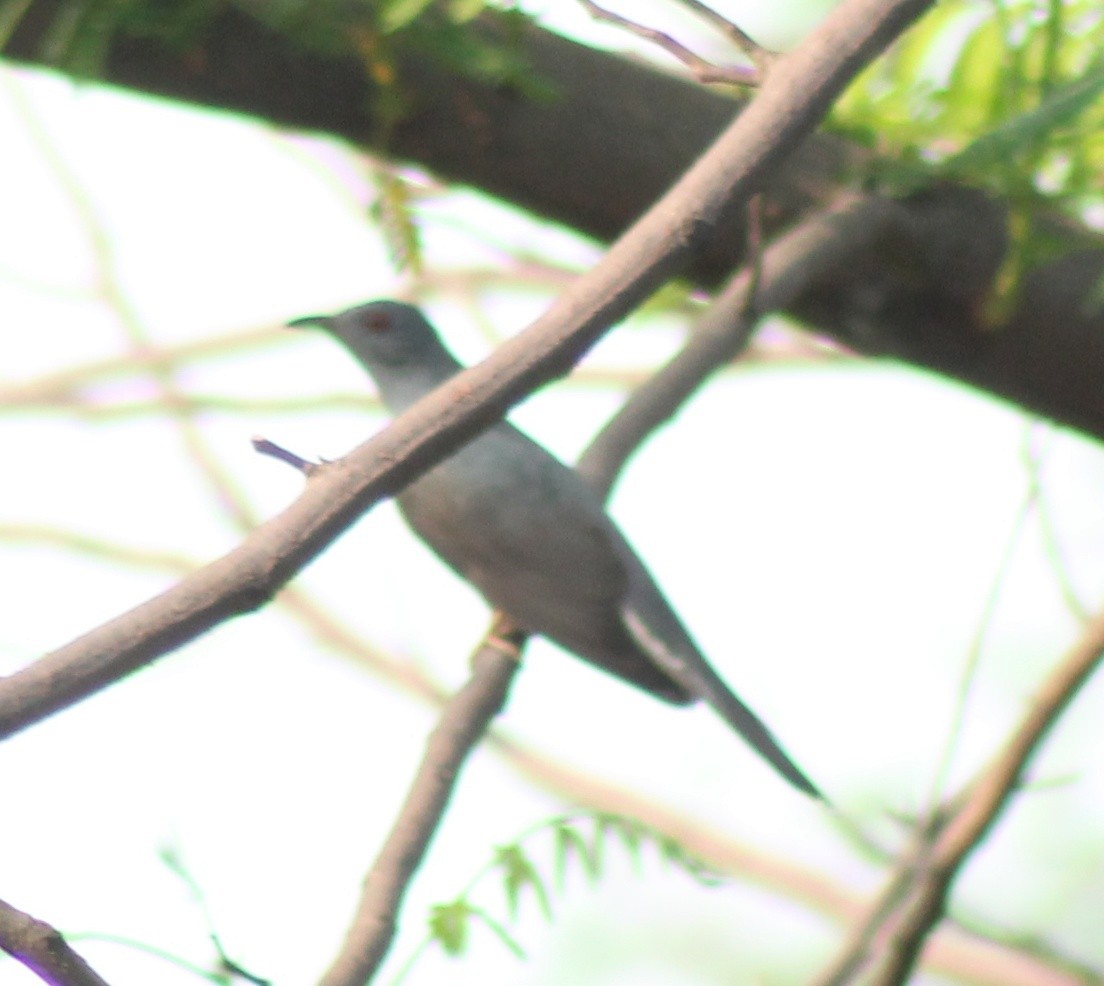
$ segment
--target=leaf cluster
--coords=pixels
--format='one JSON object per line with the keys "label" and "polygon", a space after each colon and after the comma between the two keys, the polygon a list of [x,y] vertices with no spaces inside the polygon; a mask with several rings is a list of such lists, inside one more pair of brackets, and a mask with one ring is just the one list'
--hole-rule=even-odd
{"label": "leaf cluster", "polygon": [[1078,212],[1101,195],[1104,157],[1104,9],[1097,0],[948,0],[938,5],[901,40],[894,50],[862,73],[837,104],[831,117],[834,125],[881,151],[883,159],[895,162],[888,177],[908,185],[943,178],[983,187],[1011,204],[1056,203]]}
{"label": "leaf cluster", "polygon": [[861,74],[833,110],[833,124],[879,151],[878,177],[901,192],[944,179],[985,189],[1007,206],[1009,247],[982,315],[989,324],[1000,324],[1014,306],[1026,271],[1070,248],[1062,228],[1045,217],[1054,207],[1081,221],[1104,197],[1104,9],[1097,0],[946,0],[903,37],[895,50]]}
{"label": "leaf cluster", "polygon": [[[491,859],[474,876],[455,899],[432,907],[426,937],[395,979],[401,981],[430,946],[437,945],[450,957],[465,955],[475,926],[483,925],[518,958],[525,958],[525,951],[506,926],[517,922],[524,897],[532,897],[545,920],[554,920],[552,902],[556,893],[563,894],[570,871],[577,870],[594,886],[607,872],[611,845],[627,855],[638,873],[642,867],[645,851],[650,849],[661,859],[702,884],[712,886],[722,882],[724,878],[686,850],[677,840],[630,817],[601,812],[555,816],[523,832],[514,842],[496,848]],[[501,918],[474,902],[475,891],[492,878],[498,878],[503,892],[506,914]],[[533,851],[551,842],[551,865],[539,862]]]}

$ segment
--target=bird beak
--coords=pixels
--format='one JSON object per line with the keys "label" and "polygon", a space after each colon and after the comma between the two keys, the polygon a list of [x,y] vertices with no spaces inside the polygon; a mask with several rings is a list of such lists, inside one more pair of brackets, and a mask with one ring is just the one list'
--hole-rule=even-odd
{"label": "bird beak", "polygon": [[293,328],[299,328],[311,326],[318,326],[324,328],[328,328],[331,321],[331,316],[315,315],[310,315],[291,320],[286,323],[286,327]]}

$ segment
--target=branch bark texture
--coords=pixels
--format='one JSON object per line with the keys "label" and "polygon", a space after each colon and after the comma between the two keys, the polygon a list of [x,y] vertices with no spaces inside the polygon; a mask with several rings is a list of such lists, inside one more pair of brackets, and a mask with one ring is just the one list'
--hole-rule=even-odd
{"label": "branch bark texture", "polygon": [[22,964],[50,986],[109,986],[69,945],[61,934],[52,926],[19,910],[6,902],[0,900],[0,948]]}

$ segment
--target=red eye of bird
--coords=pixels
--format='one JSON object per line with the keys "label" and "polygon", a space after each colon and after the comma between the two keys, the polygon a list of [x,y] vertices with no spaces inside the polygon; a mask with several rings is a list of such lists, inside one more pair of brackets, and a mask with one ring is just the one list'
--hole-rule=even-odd
{"label": "red eye of bird", "polygon": [[378,333],[389,332],[391,328],[391,320],[386,314],[378,313],[370,316],[367,320],[366,326],[369,331]]}

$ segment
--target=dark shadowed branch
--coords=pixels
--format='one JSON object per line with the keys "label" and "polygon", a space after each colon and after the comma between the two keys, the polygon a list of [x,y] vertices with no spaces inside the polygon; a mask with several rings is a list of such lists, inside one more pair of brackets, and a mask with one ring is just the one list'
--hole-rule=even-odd
{"label": "dark shadowed branch", "polygon": [[[372,108],[387,105],[363,53],[323,54],[306,49],[300,32],[264,22],[255,15],[268,4],[216,4],[208,24],[185,46],[147,35],[112,37],[100,78],[112,84],[253,116],[279,127],[331,134],[364,148],[420,166],[608,242],[619,236],[698,156],[730,118],[735,102],[724,95],[656,70],[487,13],[467,27],[484,43],[512,44],[527,73],[556,96],[545,100],[520,99],[514,87],[458,75],[452,67],[411,52],[401,57],[401,83],[412,112],[392,128],[384,128]],[[1097,382],[1104,376],[1104,309],[1097,302],[1104,257],[1100,232],[1056,216],[1039,216],[1041,234],[1064,245],[1064,252],[1030,270],[996,324],[984,313],[1008,247],[1009,206],[958,186],[940,185],[908,198],[912,229],[796,299],[788,312],[861,354],[891,357],[956,379],[1104,439],[1104,407]],[[765,225],[772,236],[829,201],[873,168],[870,150],[826,133],[809,136],[785,162],[771,168],[763,183]],[[719,285],[740,262],[744,213],[739,203],[727,207],[713,229],[704,229],[685,271],[699,284]],[[4,57],[50,66],[52,25],[68,9],[61,0],[28,0],[1,50]],[[324,4],[311,7],[312,26],[343,38],[356,37],[363,4]]]}

